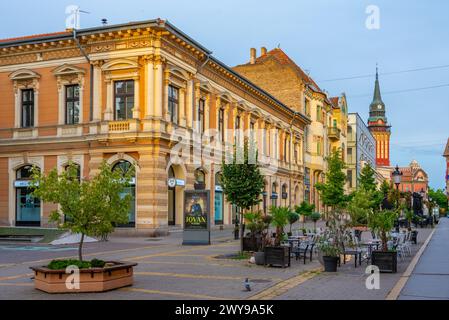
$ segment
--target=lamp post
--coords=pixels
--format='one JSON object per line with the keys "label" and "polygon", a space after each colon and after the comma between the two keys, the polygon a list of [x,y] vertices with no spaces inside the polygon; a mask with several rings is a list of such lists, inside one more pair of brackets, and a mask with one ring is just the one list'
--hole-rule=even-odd
{"label": "lamp post", "polygon": [[[394,183],[396,185],[397,195],[397,203],[396,208],[399,209],[400,195],[399,190],[399,186],[401,183],[403,173],[400,171],[398,166],[398,164],[392,174]],[[396,229],[398,232],[399,230],[399,224],[398,222]]]}

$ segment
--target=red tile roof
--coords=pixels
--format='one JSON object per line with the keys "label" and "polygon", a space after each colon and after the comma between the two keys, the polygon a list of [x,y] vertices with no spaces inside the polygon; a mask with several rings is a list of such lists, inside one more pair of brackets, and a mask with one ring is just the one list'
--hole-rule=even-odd
{"label": "red tile roof", "polygon": [[337,97],[334,97],[330,98],[331,103],[337,108],[339,107],[339,99],[341,98]]}
{"label": "red tile roof", "polygon": [[70,33],[71,32],[64,31],[62,32],[58,32],[41,34],[37,34],[28,36],[16,37],[12,38],[0,39],[0,43],[10,42],[15,41],[28,40],[32,40],[47,37],[62,35],[69,35]]}
{"label": "red tile roof", "polygon": [[291,66],[296,72],[301,79],[306,83],[313,86],[315,91],[322,93],[322,91],[313,79],[309,76],[292,60],[290,58],[283,50],[279,48],[275,48],[275,49],[268,51],[267,54],[261,56],[256,59],[255,63],[261,63],[270,58],[271,57],[275,58],[280,64],[285,65]]}

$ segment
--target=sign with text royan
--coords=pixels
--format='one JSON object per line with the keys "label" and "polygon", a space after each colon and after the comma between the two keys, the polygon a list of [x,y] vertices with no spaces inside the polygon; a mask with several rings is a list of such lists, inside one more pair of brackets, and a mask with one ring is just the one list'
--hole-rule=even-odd
{"label": "sign with text royan", "polygon": [[206,190],[192,190],[190,191],[185,191],[184,216],[184,230],[183,245],[210,245],[210,191]]}

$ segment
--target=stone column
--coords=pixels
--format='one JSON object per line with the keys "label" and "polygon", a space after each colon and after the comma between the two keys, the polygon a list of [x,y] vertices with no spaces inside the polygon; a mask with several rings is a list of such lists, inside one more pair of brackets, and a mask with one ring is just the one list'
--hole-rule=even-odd
{"label": "stone column", "polygon": [[133,111],[133,119],[140,119],[140,83],[139,78],[136,77],[134,80],[134,107],[132,113]]}
{"label": "stone column", "polygon": [[158,60],[156,61],[155,62],[155,68],[154,89],[154,116],[158,118],[162,118],[163,114],[163,89],[164,85],[163,76],[163,68],[162,61]]}
{"label": "stone column", "polygon": [[186,89],[184,88],[180,88],[179,91],[179,107],[177,121],[178,122],[177,124],[183,127],[186,127],[186,112],[185,114],[186,108]]}
{"label": "stone column", "polygon": [[193,128],[193,116],[195,105],[196,105],[195,100],[196,102],[195,95],[194,82],[193,78],[192,78],[187,81],[186,109],[186,127],[189,128]]}
{"label": "stone column", "polygon": [[94,62],[94,81],[93,88],[90,89],[93,90],[93,117],[92,115],[93,122],[96,122],[101,121],[102,97],[102,74],[101,67],[103,63],[103,61],[98,61]]}
{"label": "stone column", "polygon": [[106,92],[107,90],[106,97],[106,109],[104,113],[104,120],[107,121],[112,121],[114,120],[114,116],[113,105],[114,104],[113,99],[113,81],[110,79],[106,79]]}
{"label": "stone column", "polygon": [[156,116],[155,107],[155,76],[153,58],[152,56],[146,56],[144,60],[146,63],[145,73],[146,79],[146,92],[147,102],[145,110],[145,118],[147,119]]}

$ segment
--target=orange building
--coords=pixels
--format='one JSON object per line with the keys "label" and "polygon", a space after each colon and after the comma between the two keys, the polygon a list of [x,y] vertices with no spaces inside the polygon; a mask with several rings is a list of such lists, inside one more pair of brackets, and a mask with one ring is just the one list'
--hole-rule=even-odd
{"label": "orange building", "polygon": [[[428,182],[429,182],[427,173],[424,171],[416,160],[413,160],[408,167],[399,167],[399,170],[403,173],[400,186],[399,184],[399,190],[403,192],[411,192],[411,193],[415,192],[419,193],[423,191],[426,195],[428,192]],[[393,181],[392,176],[391,179]]]}
{"label": "orange building", "polygon": [[[169,23],[160,19],[154,20],[18,38],[0,40],[0,105],[2,112],[0,121],[0,225],[21,226],[49,226],[48,216],[56,207],[31,198],[29,187],[30,166],[36,166],[46,173],[55,168],[61,171],[70,163],[78,164],[81,180],[95,174],[103,160],[122,171],[135,166],[135,179],[127,191],[133,198],[128,225],[121,228],[122,232],[166,233],[171,225],[178,228],[183,226],[184,191],[200,187],[211,191],[210,216],[213,225],[231,225],[236,211],[224,198],[220,184],[221,158],[222,152],[210,153],[203,152],[194,162],[190,156],[179,162],[174,161],[172,152],[175,148],[185,146],[189,153],[195,146],[193,138],[195,134],[203,137],[199,147],[218,142],[231,144],[241,139],[240,131],[246,130],[267,129],[271,134],[254,136],[261,156],[277,166],[275,172],[262,171],[266,174],[265,194],[272,198],[273,204],[292,205],[300,203],[303,193],[303,161],[302,152],[305,126],[311,122],[307,117],[297,115],[286,105],[244,78],[211,55],[210,51]],[[204,136],[208,130],[215,131],[215,136]],[[264,196],[262,206],[266,208],[269,200]],[[277,198],[282,189],[282,199]],[[179,141],[180,134],[185,140]]]}

